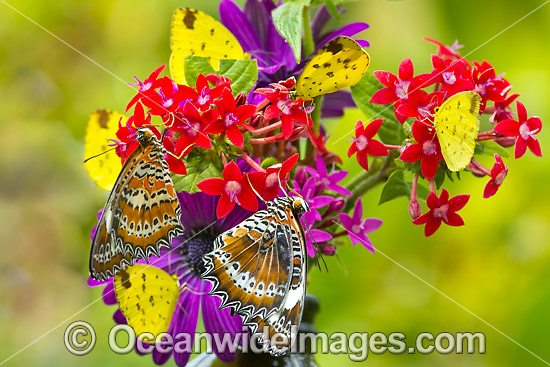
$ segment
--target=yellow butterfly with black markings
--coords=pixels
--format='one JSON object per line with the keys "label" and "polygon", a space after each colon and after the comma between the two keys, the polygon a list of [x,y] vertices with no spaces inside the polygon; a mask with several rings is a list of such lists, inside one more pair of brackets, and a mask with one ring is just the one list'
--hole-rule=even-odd
{"label": "yellow butterfly with black markings", "polygon": [[467,167],[473,157],[480,124],[478,118],[480,107],[481,97],[478,93],[471,91],[465,91],[456,94],[447,99],[435,112],[434,121],[435,130],[440,144],[442,154],[449,170],[454,171],[459,171]]}
{"label": "yellow butterfly with black markings", "polygon": [[126,319],[128,324],[134,329],[136,336],[145,333],[151,333],[153,337],[143,337],[144,342],[152,342],[160,334],[168,331],[180,294],[180,287],[176,275],[172,276],[160,268],[141,264],[135,264],[118,271],[114,276],[114,284],[116,297],[119,307]]}
{"label": "yellow butterfly with black markings", "polygon": [[297,79],[296,86],[297,96],[304,99],[311,99],[317,96],[337,91],[356,84],[363,76],[367,69],[370,62],[370,56],[357,42],[350,38],[345,36],[340,36],[330,41],[316,52],[307,63]]}
{"label": "yellow butterfly with black markings", "polygon": [[242,47],[232,33],[219,22],[210,16],[200,11],[189,8],[181,8],[176,10],[173,16],[171,30],[171,46],[172,52],[170,60],[170,69],[173,81],[179,84],[185,84],[185,73],[184,66],[185,56],[192,55],[204,57],[208,58],[210,64],[215,70],[219,70],[219,59],[250,59],[249,55],[243,51]]}
{"label": "yellow butterfly with black markings", "polygon": [[120,158],[117,156],[115,151],[109,149],[108,143],[109,139],[116,139],[116,133],[118,129],[119,120],[125,116],[117,112],[109,110],[95,110],[90,115],[86,129],[84,148],[84,156],[87,158],[97,156],[95,159],[86,160],[85,167],[89,175],[96,184],[105,190],[110,191],[112,188],[121,170],[122,166]]}

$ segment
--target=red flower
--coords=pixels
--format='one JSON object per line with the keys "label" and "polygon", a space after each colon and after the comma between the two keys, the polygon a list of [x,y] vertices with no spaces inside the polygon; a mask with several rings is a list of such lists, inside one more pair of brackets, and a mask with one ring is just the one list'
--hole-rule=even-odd
{"label": "red flower", "polygon": [[396,116],[400,115],[406,117],[403,121],[398,120],[403,123],[406,118],[412,117],[413,118],[417,118],[421,120],[428,119],[433,119],[435,107],[439,106],[443,101],[445,92],[434,92],[429,94],[421,89],[410,94],[408,101],[398,102],[395,105]]}
{"label": "red flower", "polygon": [[180,107],[180,103],[184,101],[190,97],[189,90],[185,89],[178,89],[178,85],[171,79],[166,76],[159,80],[160,89],[157,93],[143,99],[143,104],[150,108],[149,114],[154,115],[162,116],[168,113],[175,112]]}
{"label": "red flower", "polygon": [[213,121],[207,128],[207,132],[215,134],[224,132],[233,144],[241,148],[243,147],[244,141],[242,132],[239,128],[239,126],[243,127],[247,129],[251,129],[251,127],[243,121],[250,119],[254,114],[256,110],[256,106],[252,105],[244,105],[236,106],[235,100],[229,88],[224,88],[220,99],[215,102],[219,113],[219,119]]}
{"label": "red flower", "polygon": [[[119,127],[116,133],[117,137],[122,144],[118,144],[116,151],[117,155],[121,156],[123,163],[129,155],[134,151],[139,144],[135,136],[138,127],[151,124],[151,116],[145,114],[143,107],[141,103],[137,103],[134,109],[134,113],[128,120],[124,126],[120,123],[123,121],[119,121]],[[155,134],[160,140],[160,132],[153,126],[148,126]]]}
{"label": "red flower", "polygon": [[187,101],[181,110],[175,114],[173,123],[170,129],[181,134],[177,141],[177,145],[180,150],[194,144],[204,149],[208,149],[212,147],[210,139],[205,130],[210,123],[218,117],[218,111],[211,109],[201,114],[192,101]]}
{"label": "red flower", "polygon": [[284,187],[286,183],[290,177],[290,172],[295,166],[299,159],[299,154],[297,153],[286,159],[283,163],[279,163],[271,166],[266,169],[264,185],[263,190],[263,196],[266,200],[270,200],[277,196],[279,192],[280,184]]}
{"label": "red flower", "polygon": [[186,167],[184,163],[181,159],[188,154],[192,150],[192,146],[188,146],[182,147],[175,146],[170,135],[174,135],[170,132],[164,136],[163,145],[166,150],[172,154],[165,154],[165,158],[169,166],[170,171],[174,173],[182,175],[186,175],[187,173]]}
{"label": "red flower", "polygon": [[499,134],[506,136],[516,137],[517,135],[515,150],[515,159],[520,158],[526,151],[527,147],[537,156],[541,157],[542,155],[539,141],[533,136],[540,132],[542,127],[542,123],[539,117],[533,117],[527,118],[527,112],[522,102],[516,101],[517,107],[518,121],[511,119],[504,120],[500,122],[495,126],[494,131]]}
{"label": "red flower", "polygon": [[508,171],[508,167],[504,165],[502,158],[498,154],[494,154],[496,161],[492,168],[491,173],[491,178],[486,185],[484,191],[483,197],[488,198],[492,196],[496,193],[506,177]]}
{"label": "red flower", "polygon": [[407,100],[411,92],[417,89],[418,81],[414,76],[414,71],[412,61],[408,58],[402,61],[399,67],[398,76],[383,70],[374,71],[374,75],[380,83],[382,83],[385,87],[374,93],[370,100],[370,103],[381,104],[388,104],[400,100]]}
{"label": "red flower", "polygon": [[155,89],[160,86],[158,78],[159,75],[165,67],[166,65],[164,64],[151,73],[149,77],[142,82],[136,77],[134,78],[139,82],[136,84],[129,84],[135,86],[139,86],[138,93],[137,95],[133,97],[129,104],[127,105],[126,112],[138,101],[143,98],[147,98],[148,97],[156,94]]}
{"label": "red flower", "polygon": [[275,89],[267,88],[258,88],[255,92],[267,98],[271,104],[264,110],[264,119],[266,120],[280,118],[283,136],[286,141],[291,137],[294,130],[294,125],[296,122],[308,126],[312,126],[313,124],[306,112],[301,108],[304,104],[304,102],[301,98],[291,102],[288,90],[285,85],[277,83],[270,84],[275,87]]}
{"label": "red flower", "polygon": [[431,127],[419,120],[414,120],[412,127],[412,133],[416,143],[407,145],[399,157],[402,161],[412,163],[421,160],[421,171],[424,177],[428,180],[432,180],[434,177],[437,171],[439,159],[443,159],[439,143],[436,134],[435,129]]}
{"label": "red flower", "polygon": [[206,194],[214,196],[221,195],[216,211],[218,219],[223,218],[231,212],[236,204],[249,211],[258,211],[258,205],[257,197],[250,185],[249,179],[255,187],[262,186],[255,182],[258,176],[248,175],[243,175],[241,171],[235,162],[231,161],[224,169],[222,174],[224,178],[212,178],[203,180],[197,184],[198,188]]}
{"label": "red flower", "polygon": [[188,86],[180,85],[179,84],[178,89],[185,92],[187,97],[194,102],[195,106],[197,106],[199,110],[204,111],[208,110],[214,102],[222,93],[225,88],[230,88],[230,82],[223,82],[213,88],[210,88],[209,79],[212,79],[213,84],[218,82],[228,80],[227,78],[221,79],[216,75],[215,79],[209,76],[204,76],[203,74],[199,74],[196,81],[196,89]]}
{"label": "red flower", "polygon": [[486,60],[481,63],[474,61],[474,65],[470,72],[471,72],[471,78],[475,86],[475,90],[482,98],[480,110],[484,111],[488,99],[494,102],[500,102],[504,101],[503,91],[510,85],[505,79],[500,76],[496,76],[494,68]]}
{"label": "red flower", "polygon": [[424,231],[426,237],[431,236],[441,225],[442,221],[451,226],[460,226],[464,225],[464,221],[456,212],[460,210],[465,206],[469,199],[470,195],[459,195],[454,197],[449,200],[449,194],[447,190],[443,189],[440,197],[438,198],[435,192],[430,192],[427,198],[426,202],[430,210],[426,213],[414,220],[413,219],[413,224],[418,225],[427,224]]}
{"label": "red flower", "polygon": [[467,90],[471,90],[475,87],[472,82],[464,78],[464,73],[466,66],[465,60],[453,60],[447,59],[445,60],[436,55],[432,55],[432,64],[434,68],[430,74],[422,75],[422,77],[428,79],[427,84],[423,87],[436,83],[440,83],[443,89],[446,93],[447,98],[459,92]]}
{"label": "red flower", "polygon": [[381,126],[383,119],[378,119],[373,121],[365,127],[363,126],[363,122],[359,121],[356,123],[355,132],[356,137],[352,139],[353,143],[348,150],[348,157],[350,157],[357,152],[357,161],[364,169],[368,171],[368,155],[375,156],[387,156],[388,154],[387,148],[380,142],[373,139]]}

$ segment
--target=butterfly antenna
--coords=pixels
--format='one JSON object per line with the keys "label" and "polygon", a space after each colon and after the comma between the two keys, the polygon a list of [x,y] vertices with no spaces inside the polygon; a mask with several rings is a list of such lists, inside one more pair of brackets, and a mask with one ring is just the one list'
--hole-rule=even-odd
{"label": "butterfly antenna", "polygon": [[285,189],[284,188],[281,181],[280,176],[280,169],[278,173],[277,172],[277,177],[280,189],[282,190],[286,197],[288,197],[289,196]]}
{"label": "butterfly antenna", "polygon": [[138,140],[137,139],[136,137],[135,139],[129,142],[121,144],[118,145],[113,147],[93,156],[86,158],[83,163],[85,163],[90,160],[97,157],[107,153],[119,147],[128,145]]}
{"label": "butterfly antenna", "polygon": [[249,175],[246,175],[248,181],[252,190],[257,196],[259,198],[266,204],[267,204],[265,199],[258,193],[252,184],[250,180],[250,179]]}

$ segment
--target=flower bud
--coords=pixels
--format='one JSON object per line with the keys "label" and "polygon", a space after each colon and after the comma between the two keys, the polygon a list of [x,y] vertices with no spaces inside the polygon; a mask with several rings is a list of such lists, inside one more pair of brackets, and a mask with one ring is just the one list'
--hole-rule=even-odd
{"label": "flower bud", "polygon": [[236,107],[246,104],[247,95],[243,92],[241,92],[235,97],[235,101]]}
{"label": "flower bud", "polygon": [[422,210],[421,206],[417,200],[416,201],[416,197],[413,201],[412,199],[408,207],[408,210],[410,215],[413,220],[417,218],[421,215]]}
{"label": "flower bud", "polygon": [[516,141],[516,137],[515,136],[513,137],[505,137],[497,138],[494,140],[495,142],[503,147],[509,147],[514,145]]}
{"label": "flower bud", "polygon": [[295,180],[298,185],[298,186],[302,187],[305,183],[308,177],[307,176],[307,172],[304,167],[299,167],[296,172],[295,176]]}
{"label": "flower bud", "polygon": [[327,245],[320,246],[321,252],[323,255],[330,256],[335,256],[337,247],[331,244],[325,244]]}
{"label": "flower bud", "polygon": [[346,200],[342,197],[336,197],[335,200],[330,203],[327,210],[327,214],[329,213],[340,212],[343,208],[345,204]]}

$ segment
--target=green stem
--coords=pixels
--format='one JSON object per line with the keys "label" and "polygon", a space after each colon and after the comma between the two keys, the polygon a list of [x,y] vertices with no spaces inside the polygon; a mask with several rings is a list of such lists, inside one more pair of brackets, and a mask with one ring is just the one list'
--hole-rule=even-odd
{"label": "green stem", "polygon": [[303,16],[304,38],[304,43],[303,48],[304,52],[302,53],[307,56],[306,57],[312,54],[314,50],[314,43],[312,34],[310,26],[309,13],[309,6],[304,6],[303,11]]}
{"label": "green stem", "polygon": [[355,204],[356,200],[364,195],[369,191],[380,184],[386,182],[393,171],[397,168],[394,163],[394,157],[389,154],[381,164],[373,162],[370,172],[364,171],[362,172],[349,182],[346,186],[353,194],[350,198],[349,196],[344,207],[343,212],[349,212]]}

